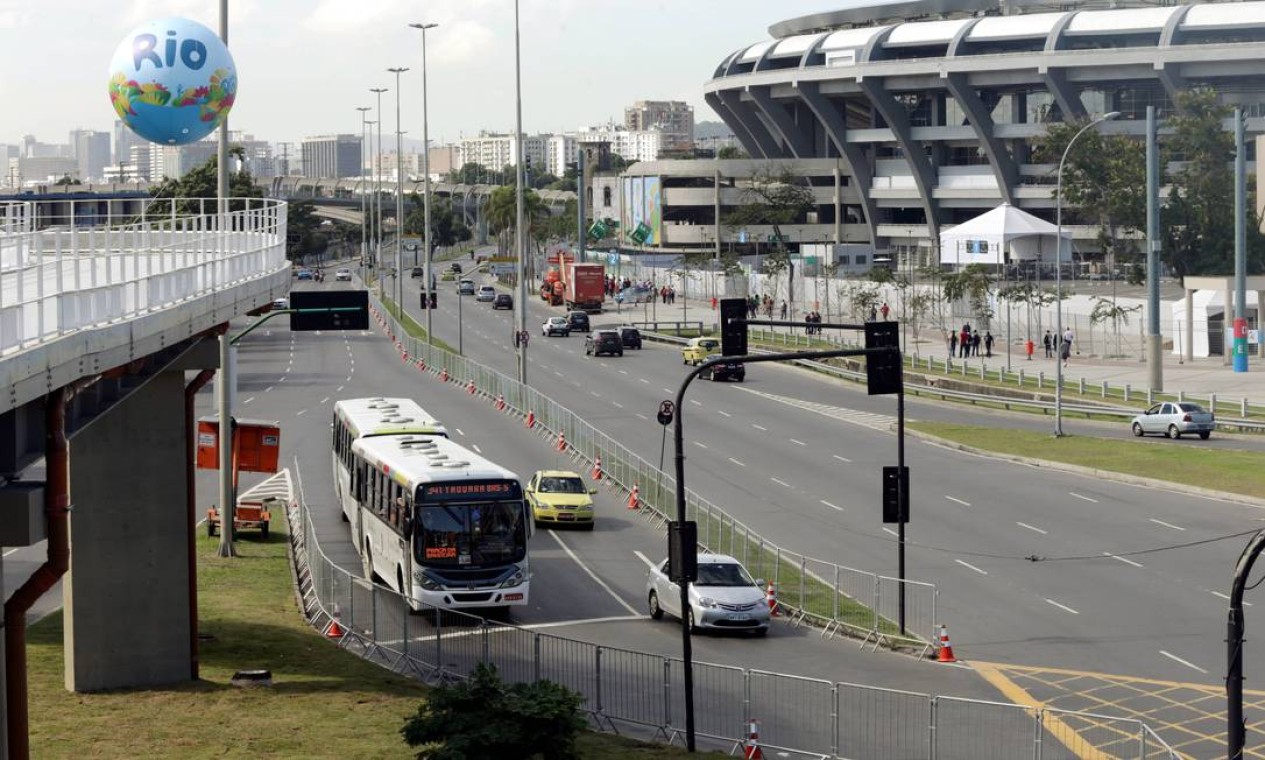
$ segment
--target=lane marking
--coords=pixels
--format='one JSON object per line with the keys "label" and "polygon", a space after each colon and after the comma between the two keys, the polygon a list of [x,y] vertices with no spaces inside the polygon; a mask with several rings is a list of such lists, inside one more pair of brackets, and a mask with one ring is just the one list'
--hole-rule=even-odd
{"label": "lane marking", "polygon": [[454,428],[458,434],[463,436],[466,434],[459,428]]}
{"label": "lane marking", "polygon": [[272,389],[273,391],[274,386],[269,386],[265,389],[265,393],[270,392]]}
{"label": "lane marking", "polygon": [[698,441],[692,441],[693,444],[700,447],[701,448],[706,449],[710,448],[708,446]]}
{"label": "lane marking", "polygon": [[321,399],[320,403],[323,404],[327,403],[329,401],[329,397],[326,397]]}
{"label": "lane marking", "polygon": [[843,508],[831,503],[831,502],[824,500],[820,500],[820,504],[821,503],[831,508],[841,512],[845,511]]}
{"label": "lane marking", "polygon": [[891,529],[887,527],[883,527],[883,531],[897,538],[900,535],[896,531]]}
{"label": "lane marking", "polygon": [[670,389],[665,387],[661,389],[666,393],[670,395],[674,392]]}
{"label": "lane marking", "polygon": [[[1228,595],[1221,592],[1215,591],[1211,591],[1212,594],[1223,599],[1227,601],[1231,601],[1231,597]],[[1242,602],[1243,606],[1248,607],[1252,606],[1252,603],[1244,601]]]}
{"label": "lane marking", "polygon": [[243,403],[250,403],[256,398],[252,396],[244,401]]}
{"label": "lane marking", "polygon": [[638,378],[639,382],[640,382],[644,384],[649,384],[649,381],[643,378]]}
{"label": "lane marking", "polygon": [[770,480],[774,482],[787,488],[794,488],[790,484],[783,481],[775,477],[770,477]]}
{"label": "lane marking", "polygon": [[299,411],[296,414],[296,416],[301,416],[307,412],[307,411],[308,410],[304,409]]}
{"label": "lane marking", "polygon": [[731,462],[735,464],[742,467],[746,467],[746,465],[742,462],[731,457],[727,459]]}
{"label": "lane marking", "polygon": [[599,398],[602,396],[597,392],[595,391],[590,391],[590,392],[594,397]]}
{"label": "lane marking", "polygon": [[1124,557],[1119,556],[1104,552],[1104,555],[1135,567],[1141,568],[1145,567],[1142,564]]}
{"label": "lane marking", "polygon": [[646,415],[640,413],[636,413],[636,416],[643,420],[648,420],[649,418],[645,416]]}
{"label": "lane marking", "polygon": [[949,500],[956,503],[968,507],[972,505],[968,502],[964,501],[951,496],[945,495],[945,499]]}
{"label": "lane marking", "polygon": [[612,402],[612,405],[617,408],[622,409],[624,408],[624,406],[618,402]]}
{"label": "lane marking", "polygon": [[477,453],[483,454],[480,448],[477,444],[472,444],[472,449]]}
{"label": "lane marking", "polygon": [[625,370],[621,369],[620,368],[619,373],[624,375],[628,375],[628,372]]}
{"label": "lane marking", "polygon": [[634,550],[633,553],[646,564],[648,568],[653,568],[655,565],[648,557],[638,550]]}
{"label": "lane marking", "polygon": [[344,386],[341,385],[336,388],[336,392],[340,392],[343,391],[343,390],[345,386]]}
{"label": "lane marking", "polygon": [[1079,614],[1078,611],[1060,603],[1048,598],[1044,600],[1050,604],[1066,611],[1072,614]]}
{"label": "lane marking", "polygon": [[[634,615],[571,620],[522,625],[521,628],[535,630],[563,627],[566,626],[613,622],[624,622],[645,619],[645,615],[634,613]],[[495,628],[489,628],[488,631],[495,631]],[[448,635],[460,636],[462,633]],[[502,628],[507,631],[513,628]]]}
{"label": "lane marking", "polygon": [[792,438],[788,440],[794,444],[801,446],[808,446],[805,442]]}
{"label": "lane marking", "polygon": [[1073,492],[1069,492],[1070,496],[1092,503],[1099,503],[1098,500]]}
{"label": "lane marking", "polygon": [[837,455],[832,455],[834,459],[847,463],[851,463],[853,460]]}
{"label": "lane marking", "polygon": [[754,423],[752,423],[752,427],[756,428],[758,430],[762,431],[767,432],[767,428],[764,427]]}
{"label": "lane marking", "polygon": [[693,399],[690,399],[690,403],[701,407],[702,405],[701,403]]}
{"label": "lane marking", "polygon": [[1159,650],[1161,654],[1178,663],[1200,672],[1202,674],[1206,674],[1210,671],[1208,671],[1164,650]]}
{"label": "lane marking", "polygon": [[717,410],[717,413],[725,417],[732,417],[732,415],[722,410]]}
{"label": "lane marking", "polygon": [[1016,522],[1016,525],[1043,535],[1047,535],[1049,533],[1047,531],[1022,522]]}
{"label": "lane marking", "polygon": [[1185,531],[1186,529],[1182,527],[1153,518],[1148,518],[1152,522],[1168,528],[1180,531]]}
{"label": "lane marking", "polygon": [[554,370],[554,374],[559,377],[563,377],[563,375],[560,371]]}
{"label": "lane marking", "polygon": [[633,615],[638,615],[638,611],[620,596],[604,581],[585,564],[558,535],[555,531],[549,531],[550,535],[563,550],[587,575],[613,598],[626,610]]}
{"label": "lane marking", "polygon": [[954,561],[959,564],[982,575],[988,575],[987,572],[977,567],[959,559],[955,559]]}

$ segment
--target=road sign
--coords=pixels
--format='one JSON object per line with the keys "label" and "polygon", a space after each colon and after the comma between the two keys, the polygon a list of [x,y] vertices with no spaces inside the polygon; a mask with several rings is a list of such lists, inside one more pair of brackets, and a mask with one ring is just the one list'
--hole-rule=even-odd
{"label": "road sign", "polygon": [[664,400],[660,406],[657,415],[657,419],[660,424],[666,426],[672,423],[674,419],[674,413],[675,407],[673,402],[669,400]]}
{"label": "road sign", "polygon": [[617,252],[611,251],[607,256],[607,266],[614,266],[618,264],[619,258]]}

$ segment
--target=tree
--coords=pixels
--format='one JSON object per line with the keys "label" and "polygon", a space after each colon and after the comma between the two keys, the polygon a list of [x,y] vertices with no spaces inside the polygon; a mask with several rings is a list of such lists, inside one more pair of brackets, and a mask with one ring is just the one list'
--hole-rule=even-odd
{"label": "tree", "polygon": [[479,163],[473,162],[467,162],[458,169],[453,170],[447,173],[445,177],[446,181],[450,183],[471,185],[483,183],[487,174],[487,169]]}
{"label": "tree", "polygon": [[416,758],[430,760],[469,760],[475,758],[501,758],[505,760],[526,760],[539,757],[548,760],[572,760],[578,756],[575,744],[577,736],[587,727],[582,711],[583,696],[559,684],[544,679],[528,684],[503,684],[494,665],[479,663],[468,681],[437,686],[400,731],[409,747],[420,747]]}
{"label": "tree", "polygon": [[75,186],[84,184],[77,178],[73,177],[67,174],[60,178],[53,184],[56,186]]}
{"label": "tree", "polygon": [[1098,324],[1109,321],[1113,324],[1116,340],[1116,354],[1121,355],[1120,342],[1120,332],[1119,328],[1121,323],[1128,324],[1128,318],[1130,313],[1142,310],[1142,304],[1126,307],[1120,307],[1114,300],[1095,296],[1095,304],[1090,316],[1091,324]]}
{"label": "tree", "polygon": [[[213,155],[206,163],[193,169],[179,179],[165,178],[150,190],[150,195],[156,199],[149,206],[149,214],[169,213],[174,202],[177,214],[210,213],[215,211],[215,205],[188,199],[205,199],[218,197],[218,159]],[[249,171],[244,168],[240,172],[229,172],[229,196],[235,200],[230,203],[229,211],[244,210],[245,202],[239,199],[262,197],[262,191],[256,184]],[[245,152],[241,146],[233,146],[228,153],[244,162]]]}
{"label": "tree", "polygon": [[329,239],[321,230],[322,221],[315,216],[315,206],[310,200],[302,200],[288,205],[286,232],[287,258],[292,261],[300,261],[305,255],[323,253],[328,247]]}
{"label": "tree", "polygon": [[[440,246],[450,246],[470,239],[472,235],[470,230],[454,212],[450,198],[442,196],[433,196],[432,201],[432,215],[431,222],[433,237],[432,248]],[[411,235],[424,236],[425,220],[425,206],[424,199],[414,192],[410,197],[410,205],[404,221],[404,234]]]}
{"label": "tree", "polygon": [[[783,272],[789,272],[788,285],[794,279],[789,250],[786,246],[786,236],[781,233],[781,226],[804,222],[808,213],[816,204],[811,188],[802,185],[802,178],[795,174],[791,167],[784,167],[780,171],[769,165],[755,171],[750,183],[741,194],[741,203],[725,216],[724,223],[729,229],[738,229],[758,225],[770,226],[773,231],[775,250],[764,259],[764,271],[774,282],[773,296],[776,300],[777,282]],[[793,300],[793,291],[787,295]]]}
{"label": "tree", "polygon": [[[495,188],[490,195],[484,211],[492,232],[500,237],[502,250],[509,250],[516,219],[516,199],[514,186],[505,185]],[[528,226],[527,235],[529,241],[535,237],[535,233],[544,223],[548,217],[548,211],[534,190],[526,189],[524,193],[524,216]]]}
{"label": "tree", "polygon": [[735,146],[723,146],[717,151],[716,156],[719,159],[743,159],[750,158],[748,154],[740,148]]}
{"label": "tree", "polygon": [[973,318],[987,326],[989,320],[994,316],[989,294],[994,280],[983,264],[970,264],[958,271],[945,276],[943,286],[943,296],[948,303],[966,300]]}

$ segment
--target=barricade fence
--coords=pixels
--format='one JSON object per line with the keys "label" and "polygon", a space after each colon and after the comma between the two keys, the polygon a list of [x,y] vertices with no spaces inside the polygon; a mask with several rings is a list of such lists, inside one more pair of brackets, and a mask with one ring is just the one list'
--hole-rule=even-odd
{"label": "barricade fence", "polygon": [[[781,611],[796,623],[810,623],[823,627],[822,636],[845,633],[877,645],[911,647],[925,655],[937,645],[936,586],[930,583],[892,578],[880,583],[879,575],[805,556],[776,545],[699,495],[686,489],[687,520],[697,521],[700,548],[738,557],[756,578],[774,584]],[[600,457],[603,465],[603,479],[630,497],[637,492],[636,512],[662,528],[675,516],[675,478],[644,460],[541,392],[495,370],[412,337],[371,292],[371,308],[375,320],[391,339],[403,361],[468,389],[491,400],[502,399],[508,412],[532,422],[534,431],[553,440],[555,448],[590,466]],[[905,587],[906,611],[903,631],[896,613],[900,585]]]}
{"label": "barricade fence", "polygon": [[[1135,720],[909,692],[696,661],[693,668],[696,740],[700,748],[740,753],[752,725],[758,725],[761,750],[784,757],[823,758],[903,757],[913,760],[963,760],[1107,756],[1145,760],[1179,757],[1143,723]],[[684,740],[683,661],[678,658],[586,642],[491,621],[461,612],[427,607],[414,615],[400,594],[362,579],[331,561],[320,545],[310,509],[337,509],[335,504],[308,500],[299,479],[297,500],[285,510],[299,602],[309,623],[337,645],[397,673],[435,685],[463,680],[480,664],[494,665],[506,682],[554,681],[582,695],[582,708],[595,729],[674,743]]]}

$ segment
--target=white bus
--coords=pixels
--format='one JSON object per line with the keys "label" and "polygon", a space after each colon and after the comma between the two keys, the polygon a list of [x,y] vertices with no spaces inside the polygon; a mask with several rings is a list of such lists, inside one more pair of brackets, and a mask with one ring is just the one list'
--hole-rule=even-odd
{"label": "white bus", "polygon": [[368,578],[375,578],[405,596],[411,609],[512,607],[528,604],[530,571],[527,545],[529,526],[521,485],[516,474],[440,435],[377,433],[352,440],[344,453],[335,448],[336,476],[345,514],[350,513],[354,539]]}

